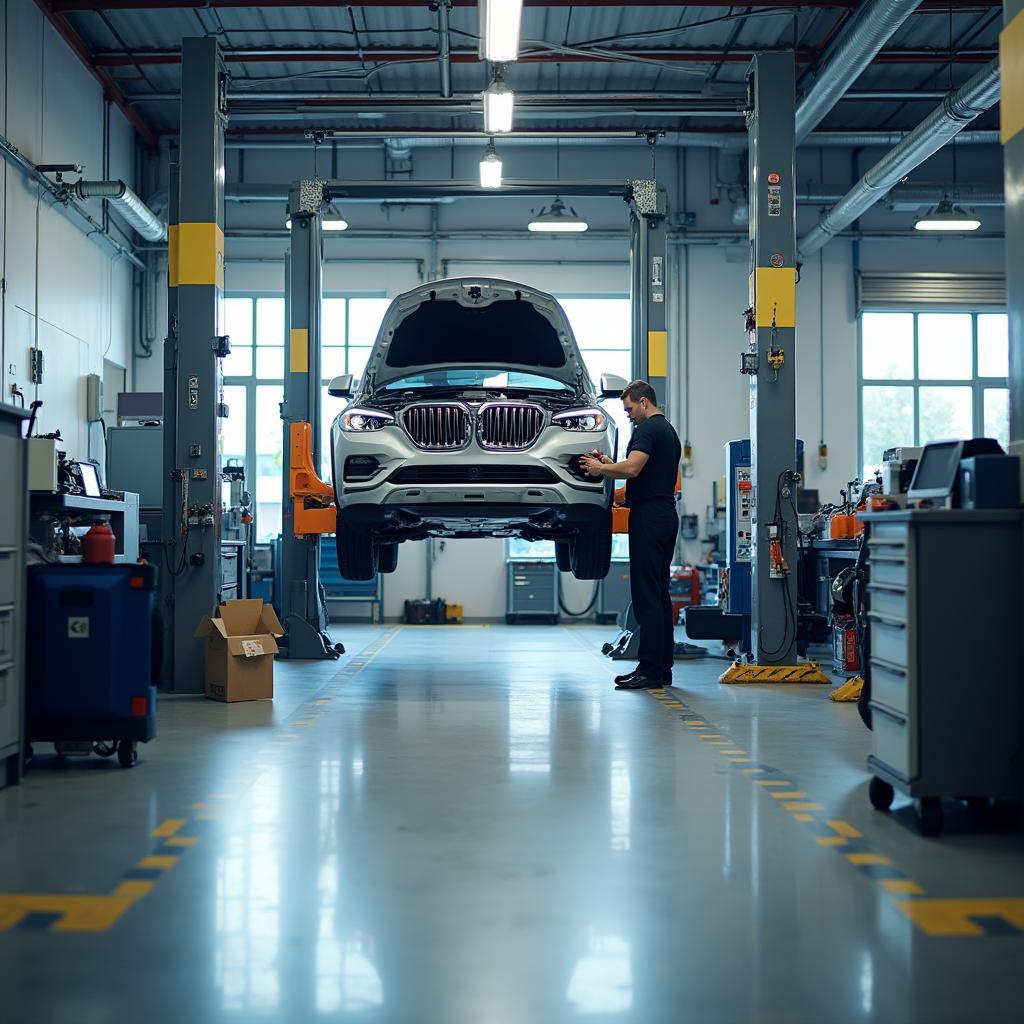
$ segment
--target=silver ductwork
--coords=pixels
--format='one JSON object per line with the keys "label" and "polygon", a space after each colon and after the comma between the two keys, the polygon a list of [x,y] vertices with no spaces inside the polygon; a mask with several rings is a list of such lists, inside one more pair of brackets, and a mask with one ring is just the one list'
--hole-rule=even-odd
{"label": "silver ductwork", "polygon": [[869,170],[851,190],[823,216],[818,225],[798,243],[799,253],[805,257],[817,251],[890,191],[897,183],[951,140],[968,124],[991,107],[999,98],[1000,87],[999,62],[995,59],[960,88],[947,95],[940,106]]}
{"label": "silver ductwork", "polygon": [[167,237],[167,226],[123,180],[103,181],[87,181],[81,180],[72,187],[78,199],[100,198],[108,200],[117,213],[142,237],[150,241],[165,241]]}
{"label": "silver ductwork", "polygon": [[919,5],[922,0],[872,0],[860,6],[848,27],[828,49],[823,58],[823,66],[815,82],[796,106],[795,138],[798,146],[824,118],[860,76],[882,48]]}

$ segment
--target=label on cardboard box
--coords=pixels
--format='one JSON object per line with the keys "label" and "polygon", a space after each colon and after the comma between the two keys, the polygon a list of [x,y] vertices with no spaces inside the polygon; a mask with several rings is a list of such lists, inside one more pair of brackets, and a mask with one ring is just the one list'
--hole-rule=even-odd
{"label": "label on cardboard box", "polygon": [[242,640],[242,647],[244,655],[248,658],[263,655],[265,652],[262,642],[258,640]]}

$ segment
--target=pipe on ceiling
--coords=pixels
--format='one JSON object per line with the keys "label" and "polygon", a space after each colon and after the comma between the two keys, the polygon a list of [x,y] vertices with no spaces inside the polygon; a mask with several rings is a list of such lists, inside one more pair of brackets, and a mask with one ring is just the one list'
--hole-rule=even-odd
{"label": "pipe on ceiling", "polygon": [[147,206],[145,202],[122,180],[98,181],[79,180],[72,188],[79,199],[99,198],[106,199],[117,213],[142,237],[150,241],[165,241],[167,237],[167,227],[163,220]]}
{"label": "pipe on ceiling", "polygon": [[829,240],[848,226],[885,195],[901,180],[960,133],[963,128],[987,110],[998,100],[1000,92],[999,63],[997,59],[980,71],[961,87],[947,95],[940,106],[870,169],[850,191],[822,217],[817,226],[798,242],[799,253],[804,257],[821,249]]}
{"label": "pipe on ceiling", "polygon": [[437,11],[439,46],[440,91],[442,99],[452,97],[451,50],[449,23],[450,8],[449,0],[438,0]]}
{"label": "pipe on ceiling", "polygon": [[889,40],[918,7],[922,0],[872,0],[859,8],[848,26],[831,45],[818,63],[820,70],[813,84],[797,105],[795,135],[798,145],[825,117],[871,63]]}

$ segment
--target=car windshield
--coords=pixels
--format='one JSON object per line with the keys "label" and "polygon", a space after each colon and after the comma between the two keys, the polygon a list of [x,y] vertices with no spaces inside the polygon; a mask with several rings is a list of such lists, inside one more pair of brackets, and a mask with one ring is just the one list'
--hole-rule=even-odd
{"label": "car windshield", "polygon": [[391,381],[384,386],[384,390],[401,390],[415,388],[460,388],[545,390],[571,393],[571,389],[563,383],[540,375],[516,371],[496,371],[492,369],[457,368],[446,368],[414,374]]}

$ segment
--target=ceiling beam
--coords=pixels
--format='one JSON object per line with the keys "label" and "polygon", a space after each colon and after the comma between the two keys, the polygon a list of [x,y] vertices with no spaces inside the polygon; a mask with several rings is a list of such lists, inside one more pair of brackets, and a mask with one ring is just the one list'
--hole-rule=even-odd
{"label": "ceiling beam", "polygon": [[62,14],[55,11],[52,0],[35,0],[36,5],[57,33],[101,87],[105,99],[111,102],[117,107],[139,135],[149,146],[157,146],[157,136],[142,116],[129,103],[124,93],[111,75],[94,64],[88,48],[82,39]]}
{"label": "ceiling beam", "polygon": [[[91,11],[100,12],[166,9],[211,9],[339,8],[339,0],[271,0],[257,3],[252,0],[50,0],[50,5],[56,13]],[[632,0],[524,0],[524,7],[545,8],[623,8],[633,6],[654,8],[719,7],[736,6],[731,0],[701,0],[689,3],[676,0],[640,0],[639,4]],[[857,0],[746,0],[742,6],[750,8],[831,8],[851,10],[857,8]],[[986,10],[1002,6],[999,0],[923,0],[920,13]],[[425,7],[424,0],[352,0],[343,6],[365,8]],[[476,7],[476,0],[453,0],[454,7]]]}
{"label": "ceiling beam", "polygon": [[[226,63],[360,63],[366,61],[397,62],[427,62],[439,59],[438,50],[431,48],[386,48],[362,47],[358,49],[324,48],[235,48],[222,51]],[[616,50],[624,58],[680,63],[749,63],[757,51],[750,49],[724,52],[720,49],[692,50],[657,49],[653,50]],[[886,50],[877,54],[872,62],[878,64],[987,64],[998,56],[994,50],[959,51],[951,56],[947,50]],[[96,68],[112,68],[145,65],[173,65],[181,62],[180,50],[142,50],[127,51],[99,51],[91,56]],[[614,62],[606,53],[575,53],[545,52],[521,54],[518,63],[571,63]],[[453,63],[479,63],[481,59],[476,50],[451,51],[450,58]],[[818,58],[817,50],[805,49],[796,52],[797,63],[811,63]]]}

